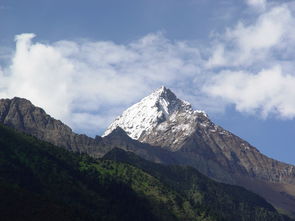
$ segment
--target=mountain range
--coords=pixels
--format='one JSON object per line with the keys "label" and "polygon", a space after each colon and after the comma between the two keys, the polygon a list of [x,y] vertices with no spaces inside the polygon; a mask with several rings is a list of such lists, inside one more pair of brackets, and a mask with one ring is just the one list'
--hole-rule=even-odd
{"label": "mountain range", "polygon": [[190,166],[216,181],[241,186],[258,194],[263,197],[281,212],[295,217],[295,167],[291,165],[269,158],[261,153],[247,142],[212,122],[204,111],[194,110],[188,102],[178,99],[174,93],[165,87],[161,87],[126,110],[109,126],[102,137],[98,136],[92,138],[74,133],[68,126],[46,114],[44,110],[33,105],[30,101],[21,98],[5,99],[0,99],[0,123],[58,146],[74,152],[85,153],[97,159],[108,156],[110,151],[119,148],[133,153],[151,162],[169,165],[183,165]]}
{"label": "mountain range", "polygon": [[254,221],[290,221],[288,217],[281,215],[267,202],[259,196],[240,187],[223,184],[213,181],[201,174],[197,170],[190,167],[176,166],[167,166],[147,161],[130,152],[115,148],[106,154],[103,158],[97,159],[92,158],[85,154],[80,154],[65,150],[31,136],[25,135],[0,124],[0,193],[1,199],[0,204],[1,220],[8,221],[62,220],[66,221],[81,220],[85,221],[100,220],[109,221],[126,220],[160,221],[166,220],[173,221],[226,221],[231,220]]}

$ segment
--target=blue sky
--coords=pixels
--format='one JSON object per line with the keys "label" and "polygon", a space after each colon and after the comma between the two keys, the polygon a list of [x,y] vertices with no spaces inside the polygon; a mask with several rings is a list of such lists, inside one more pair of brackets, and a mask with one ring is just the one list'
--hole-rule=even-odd
{"label": "blue sky", "polygon": [[1,34],[1,38],[8,42],[17,34],[27,32],[37,32],[40,39],[55,41],[63,39],[69,39],[86,38],[96,40],[110,40],[121,43],[127,42],[143,36],[150,33],[162,30],[166,32],[167,36],[176,39],[206,40],[209,33],[213,30],[222,30],[224,27],[223,21],[232,22],[229,15],[238,14],[245,5],[242,1],[239,5],[233,5],[233,2],[227,1],[199,0],[133,0],[124,1],[110,0],[91,0],[81,1],[77,0],[73,1],[63,0],[62,1],[54,0],[50,1],[46,0],[29,0],[25,1],[13,0],[1,0],[1,28],[6,29]]}
{"label": "blue sky", "polygon": [[197,109],[204,109],[213,121],[250,142],[265,154],[279,160],[295,164],[294,134],[295,128],[295,64],[294,60],[295,38],[295,1],[239,0],[128,0],[124,1],[106,0],[71,1],[67,0],[0,0],[0,97],[22,96],[29,99],[35,104],[44,108],[48,113],[72,126],[75,131],[92,135],[101,134],[112,119],[126,108],[162,85],[169,87],[181,98],[189,101]]}

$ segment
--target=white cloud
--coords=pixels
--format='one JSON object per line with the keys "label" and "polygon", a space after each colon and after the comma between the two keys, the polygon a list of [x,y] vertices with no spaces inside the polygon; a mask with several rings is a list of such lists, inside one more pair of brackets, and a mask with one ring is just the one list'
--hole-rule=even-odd
{"label": "white cloud", "polygon": [[[219,36],[218,40],[216,40],[210,57],[206,65],[207,70],[214,73],[208,77],[207,83],[203,87],[203,91],[209,95],[216,99],[222,99],[225,104],[234,104],[238,111],[250,113],[265,117],[276,115],[283,118],[295,118],[295,91],[294,87],[295,83],[295,65],[294,60],[295,56],[292,52],[295,48],[295,35],[294,28],[295,24],[294,7],[289,7],[289,4],[277,4],[261,13],[258,18],[249,23],[246,21],[240,22],[233,28],[228,28],[224,35]],[[262,2],[256,1],[249,1],[249,4],[262,4]]]}
{"label": "white cloud", "polygon": [[271,114],[275,114],[285,118],[291,118],[295,117],[295,76],[282,73],[282,70],[280,66],[276,66],[270,69],[263,70],[256,74],[241,71],[237,72],[231,71],[225,71],[214,77],[210,83],[203,88],[207,93],[223,99],[227,102],[232,103],[236,105],[237,110],[255,114],[259,114],[265,117]]}
{"label": "white cloud", "polygon": [[228,28],[226,32],[214,46],[212,55],[209,59],[207,63],[208,68],[220,67],[225,66],[225,67],[236,66],[248,66],[259,63],[261,64],[266,60],[273,59],[273,54],[279,55],[279,53],[283,54],[283,51],[295,45],[294,40],[295,33],[293,28],[295,24],[295,19],[287,5],[281,5],[271,8],[270,10],[263,13],[255,21],[250,24],[246,24],[245,22],[239,22],[233,29]]}
{"label": "white cloud", "polygon": [[74,70],[74,66],[56,50],[50,46],[38,43],[31,45],[31,39],[36,35],[32,34],[24,34],[16,36],[16,51],[12,61],[9,75],[7,75],[7,90],[2,91],[0,92],[2,97],[9,96],[17,96],[29,98],[38,105],[45,108],[50,113],[54,113],[54,117],[61,118],[67,115],[70,111],[68,106],[66,100],[70,100],[69,87],[71,79],[70,76]]}
{"label": "white cloud", "polygon": [[37,105],[42,107],[50,114],[56,118],[61,119],[76,129],[89,131],[92,126],[92,134],[96,130],[105,128],[113,116],[122,112],[122,106],[128,106],[163,84],[177,88],[177,84],[191,83],[186,78],[198,74],[200,59],[198,49],[189,46],[184,42],[172,42],[165,38],[162,33],[148,35],[138,40],[125,45],[119,45],[112,42],[100,41],[96,42],[86,41],[79,43],[71,41],[61,41],[50,44],[46,44],[38,42],[33,43],[34,34],[23,34],[16,36],[16,50],[10,67],[5,71],[0,68],[0,97],[9,97],[18,96],[27,98]]}
{"label": "white cloud", "polygon": [[[172,41],[166,38],[160,33],[146,35],[142,38],[127,44],[119,44],[109,41],[88,41],[78,42],[65,40],[48,44],[33,42],[34,34],[23,34],[16,36],[16,49],[10,66],[0,66],[0,97],[9,97],[18,96],[27,98],[37,105],[42,107],[51,115],[64,121],[75,129],[92,135],[97,134],[98,130],[103,130],[112,119],[124,109],[161,85],[165,85],[172,88],[177,94],[191,102],[197,109],[204,109],[209,112],[220,111],[228,104],[235,104],[238,111],[268,116],[272,113],[284,118],[295,118],[295,93],[292,86],[295,85],[295,53],[295,20],[294,15],[295,7],[291,7],[287,4],[269,6],[256,18],[240,21],[233,27],[226,30],[224,34],[216,35],[212,40],[213,48],[209,49],[205,47],[201,49],[191,46],[190,42]],[[209,57],[206,61],[204,54]]]}
{"label": "white cloud", "polygon": [[259,9],[265,9],[267,2],[267,0],[246,0],[246,2],[249,6]]}

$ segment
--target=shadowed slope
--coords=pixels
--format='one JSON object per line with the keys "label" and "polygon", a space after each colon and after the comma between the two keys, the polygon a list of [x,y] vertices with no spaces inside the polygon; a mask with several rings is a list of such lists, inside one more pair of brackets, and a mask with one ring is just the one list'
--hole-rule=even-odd
{"label": "shadowed slope", "polygon": [[[166,167],[148,162],[136,157],[137,166],[111,160],[96,160],[87,156],[69,152],[48,143],[42,142],[32,137],[21,134],[0,125],[0,191],[1,197],[0,206],[2,214],[1,220],[170,220],[213,220],[235,220],[237,215],[243,220],[260,220],[277,221],[286,220],[275,211],[272,206],[256,195],[240,188],[214,182],[199,173],[194,169],[176,166],[172,167]],[[152,167],[150,171],[145,169],[140,165],[148,165]],[[227,216],[219,216],[221,207]],[[234,212],[234,208],[239,208],[239,215]],[[237,192],[231,196],[229,192]],[[125,152],[119,152],[121,157]],[[112,152],[105,157],[115,154]],[[239,192],[242,197],[237,197]]]}

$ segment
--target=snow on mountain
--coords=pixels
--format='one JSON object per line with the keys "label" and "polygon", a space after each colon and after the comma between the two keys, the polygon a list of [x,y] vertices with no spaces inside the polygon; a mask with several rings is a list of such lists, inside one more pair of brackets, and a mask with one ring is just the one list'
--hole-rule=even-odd
{"label": "snow on mountain", "polygon": [[[181,113],[191,117],[195,113],[199,113],[205,116],[207,115],[202,111],[193,111],[191,104],[185,101],[178,99],[172,91],[163,86],[151,94],[129,108],[123,112],[123,114],[115,119],[115,121],[108,127],[103,136],[109,135],[112,131],[118,127],[121,127],[131,138],[139,140],[141,136],[147,133],[159,125],[167,120],[172,117],[176,118],[175,113]],[[191,130],[186,124],[180,130]]]}

